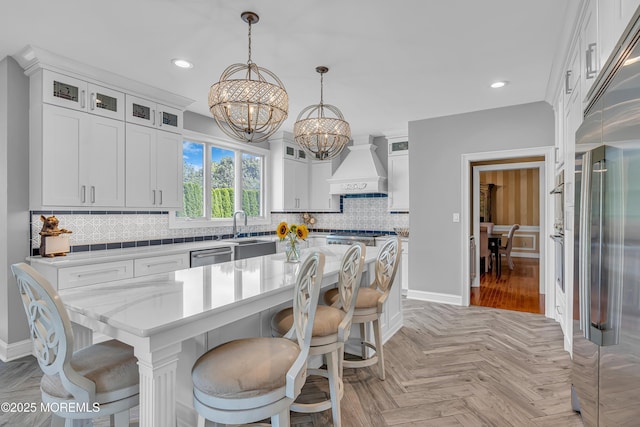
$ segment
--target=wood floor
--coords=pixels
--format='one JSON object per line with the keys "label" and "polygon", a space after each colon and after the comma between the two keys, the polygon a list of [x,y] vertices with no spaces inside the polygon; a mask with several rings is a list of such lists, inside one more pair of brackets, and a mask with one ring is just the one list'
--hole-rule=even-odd
{"label": "wood floor", "polygon": [[483,273],[480,278],[480,287],[471,287],[470,304],[480,306],[533,313],[544,314],[545,310],[545,295],[539,293],[539,260],[530,258],[514,258],[515,270],[509,270],[506,260],[503,260],[501,275],[498,279],[493,272]]}
{"label": "wood floor", "polygon": [[[558,323],[539,315],[480,307],[461,307],[410,300],[404,300],[405,325],[385,346],[387,380],[379,381],[374,369],[344,369],[345,394],[342,403],[343,414],[342,418],[344,427],[426,426],[450,427],[457,426],[582,426],[580,418],[570,408],[570,357],[563,349],[562,334]],[[28,357],[9,363],[0,363],[0,401],[39,402],[39,379],[41,375],[34,358]],[[0,413],[0,426],[22,427],[48,425],[48,414],[39,413],[26,415]],[[323,427],[332,425],[330,410],[314,415],[292,414],[292,427]],[[325,388],[315,381],[305,386],[305,392],[325,393]],[[107,425],[104,421],[96,425]]]}

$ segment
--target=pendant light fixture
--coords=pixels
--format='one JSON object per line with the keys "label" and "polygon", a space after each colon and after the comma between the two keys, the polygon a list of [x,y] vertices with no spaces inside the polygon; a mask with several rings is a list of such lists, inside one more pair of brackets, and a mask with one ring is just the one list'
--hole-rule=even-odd
{"label": "pendant light fixture", "polygon": [[[345,121],[342,113],[337,107],[323,102],[323,75],[329,71],[328,67],[324,66],[317,66],[316,71],[320,73],[321,89],[320,103],[316,105],[311,105],[302,110],[298,116],[294,126],[294,138],[295,142],[314,158],[320,160],[327,160],[338,156],[349,141],[351,137],[351,133],[349,123]],[[336,117],[328,117],[325,113],[331,113]]]}
{"label": "pendant light fixture", "polygon": [[221,76],[220,81],[212,85],[209,92],[208,103],[210,111],[222,131],[234,139],[246,142],[259,142],[264,141],[270,136],[277,131],[288,115],[288,95],[282,83],[274,73],[253,63],[251,57],[251,26],[259,21],[259,16],[252,12],[242,12],[241,19],[248,24],[248,60],[246,64],[236,63],[225,69]]}

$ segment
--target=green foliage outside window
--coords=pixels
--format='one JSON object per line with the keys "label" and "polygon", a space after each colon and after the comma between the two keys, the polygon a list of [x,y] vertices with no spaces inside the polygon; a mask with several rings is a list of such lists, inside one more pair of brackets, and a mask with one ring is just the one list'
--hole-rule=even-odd
{"label": "green foliage outside window", "polygon": [[[235,176],[234,161],[233,157],[223,157],[217,162],[211,162],[211,218],[232,218],[234,210],[234,180]],[[249,217],[261,216],[261,164],[257,157],[242,157],[242,178],[243,182],[242,199],[242,208]],[[204,209],[203,172],[201,168],[195,168],[186,162],[183,167],[183,211],[176,214],[181,217],[200,218],[204,217]]]}

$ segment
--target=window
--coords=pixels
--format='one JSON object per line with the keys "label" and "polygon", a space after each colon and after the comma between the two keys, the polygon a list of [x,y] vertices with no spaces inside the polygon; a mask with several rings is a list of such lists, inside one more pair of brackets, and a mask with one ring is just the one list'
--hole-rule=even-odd
{"label": "window", "polygon": [[223,222],[231,220],[235,211],[242,210],[247,214],[249,220],[265,219],[267,215],[265,203],[265,162],[266,150],[252,147],[240,148],[220,142],[205,142],[194,140],[183,140],[183,147],[183,210],[176,213],[176,220],[172,224],[177,227],[184,226],[189,223],[197,223],[201,226],[203,221]]}

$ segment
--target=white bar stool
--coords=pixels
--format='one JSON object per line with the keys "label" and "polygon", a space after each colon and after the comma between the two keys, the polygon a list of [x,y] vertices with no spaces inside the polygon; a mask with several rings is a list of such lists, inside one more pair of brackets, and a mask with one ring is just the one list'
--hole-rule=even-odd
{"label": "white bar stool", "polygon": [[[365,247],[362,243],[356,243],[349,248],[343,256],[339,273],[337,292],[338,298],[332,306],[320,305],[317,310],[312,333],[312,337],[309,355],[320,355],[324,357],[327,369],[308,369],[309,375],[318,375],[327,378],[329,382],[330,399],[309,403],[294,402],[291,406],[292,411],[302,413],[312,413],[332,409],[333,424],[337,427],[341,426],[341,418],[340,401],[344,392],[342,377],[342,358],[344,345],[348,338],[358,290],[364,265]],[[287,308],[277,313],[272,319],[271,325],[273,334],[277,336],[285,333],[291,328],[293,321],[293,308]]]}
{"label": "white bar stool", "polygon": [[[375,264],[375,279],[369,287],[360,288],[358,292],[352,322],[360,325],[360,331],[362,351],[362,360],[344,360],[343,365],[347,368],[361,368],[378,364],[380,380],[385,380],[383,345],[380,324],[380,318],[384,309],[384,304],[388,297],[395,278],[400,261],[401,247],[401,240],[396,236],[389,239],[380,247]],[[338,299],[338,289],[331,289],[324,293],[323,299],[326,304],[331,305]],[[369,322],[373,324],[375,344],[365,340],[366,326]],[[376,352],[372,357],[366,358],[366,350],[367,346]]]}
{"label": "white bar stool", "polygon": [[306,379],[307,371],[307,361],[325,261],[323,253],[313,253],[304,261],[298,274],[293,297],[293,325],[285,337],[279,338],[260,337],[235,340],[221,345],[207,352],[196,361],[192,370],[192,377],[194,385],[194,406],[199,415],[198,426],[203,427],[207,419],[219,424],[246,424],[270,418],[273,426],[286,427],[290,425],[290,405],[297,398]]}

